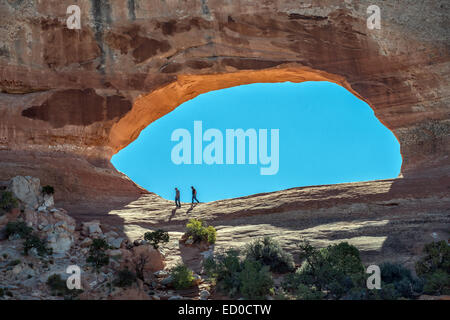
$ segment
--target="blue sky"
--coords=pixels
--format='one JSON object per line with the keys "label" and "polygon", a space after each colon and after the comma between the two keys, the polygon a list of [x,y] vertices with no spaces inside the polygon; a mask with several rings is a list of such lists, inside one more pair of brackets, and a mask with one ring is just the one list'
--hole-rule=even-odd
{"label": "blue sky", "polygon": [[[154,122],[141,132],[139,138],[112,158],[112,162],[117,169],[126,174],[139,185],[167,199],[174,200],[174,187],[181,189],[181,202],[191,202],[190,185],[197,187],[199,201],[205,202],[285,189],[295,187],[393,178],[398,176],[402,162],[399,143],[395,137],[375,116],[372,109],[345,89],[335,84],[326,82],[306,82],[298,84],[287,82],[285,83],[244,85],[203,94],[183,104],[172,112]],[[184,164],[176,165],[171,158],[172,149],[179,143],[170,139],[173,131],[180,128],[187,129],[191,134],[192,162],[194,157],[194,121],[202,121],[203,133],[212,127],[222,132],[225,146],[226,129],[268,129],[268,150],[271,154],[270,129],[279,129],[279,171],[273,175],[261,175],[259,158],[257,164],[248,164],[248,153],[245,164]],[[202,142],[204,148],[211,142]],[[224,147],[224,160],[226,151]]]}

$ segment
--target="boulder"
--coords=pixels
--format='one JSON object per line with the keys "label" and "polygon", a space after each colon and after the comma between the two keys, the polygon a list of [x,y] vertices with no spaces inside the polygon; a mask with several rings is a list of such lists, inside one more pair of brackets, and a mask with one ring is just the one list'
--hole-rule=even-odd
{"label": "boulder", "polygon": [[167,286],[171,284],[172,284],[173,280],[173,277],[171,276],[167,276],[169,277],[164,278],[161,282],[162,285]]}
{"label": "boulder", "polygon": [[97,220],[92,220],[94,221],[84,222],[82,224],[82,229],[81,233],[85,236],[91,236],[97,237],[103,234],[103,232],[100,226],[100,222]]}
{"label": "boulder", "polygon": [[54,199],[53,195],[49,194],[45,194],[43,197],[43,201],[42,205],[48,208],[54,206]]}
{"label": "boulder", "polygon": [[12,192],[14,196],[22,202],[26,206],[35,209],[40,205],[43,200],[41,193],[41,189],[40,182],[39,178],[32,177],[28,176],[16,176],[9,181],[8,190]]}
{"label": "boulder", "polygon": [[107,241],[110,246],[116,249],[122,248],[121,247],[121,246],[124,240],[124,238],[120,237],[118,238],[107,238]]}
{"label": "boulder", "polygon": [[93,242],[94,241],[90,238],[86,238],[80,243],[80,247],[85,248],[89,247]]}
{"label": "boulder", "polygon": [[144,272],[149,272],[153,273],[159,270],[164,269],[165,265],[164,258],[162,254],[157,250],[150,245],[142,245],[129,250],[125,249],[121,249],[122,253],[123,260],[121,266],[122,269],[127,268],[131,270],[135,270],[137,265],[141,264],[145,265],[143,267]]}
{"label": "boulder", "polygon": [[69,251],[74,241],[72,234],[69,233],[64,231],[62,232],[58,232],[54,231],[54,232],[48,234],[47,238],[48,246],[53,249],[53,254],[58,254],[56,255],[67,253],[65,252]]}
{"label": "boulder", "polygon": [[154,273],[154,275],[158,278],[163,278],[168,276],[169,274],[169,272],[165,270],[160,270]]}

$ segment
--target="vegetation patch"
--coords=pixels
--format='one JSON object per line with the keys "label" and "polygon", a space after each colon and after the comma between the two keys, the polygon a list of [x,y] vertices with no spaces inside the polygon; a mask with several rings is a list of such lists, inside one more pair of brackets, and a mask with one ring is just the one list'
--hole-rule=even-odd
{"label": "vegetation patch", "polygon": [[266,266],[269,266],[272,272],[285,273],[294,271],[295,267],[294,261],[292,255],[283,250],[280,245],[277,241],[269,237],[265,237],[262,239],[258,239],[247,245],[244,251],[246,259],[249,259],[257,261]]}
{"label": "vegetation patch", "polygon": [[18,200],[14,197],[12,192],[8,191],[2,191],[0,195],[0,215],[2,215],[2,213],[8,212],[14,208],[18,208]]}
{"label": "vegetation patch", "polygon": [[46,283],[50,291],[51,295],[56,296],[63,297],[67,300],[71,300],[75,298],[82,292],[84,291],[80,290],[74,289],[69,289],[65,280],[63,280],[59,274],[54,274],[50,276],[49,277]]}
{"label": "vegetation patch", "polygon": [[358,249],[355,247],[344,242],[321,249],[315,249],[308,241],[302,241],[299,246],[301,251],[300,257],[303,261],[301,266],[296,272],[285,277],[283,284],[283,288],[297,296],[300,299],[312,299],[325,297],[333,299],[338,299],[342,298],[353,289],[358,288],[363,288],[365,285],[365,271],[360,258]]}
{"label": "vegetation patch", "polygon": [[126,268],[127,269],[120,270],[117,275],[116,279],[112,282],[115,286],[124,288],[125,287],[130,287],[137,279],[136,274]]}
{"label": "vegetation patch", "polygon": [[36,235],[32,234],[26,238],[24,244],[23,243],[24,248],[23,248],[25,256],[26,255],[28,255],[29,251],[33,249],[36,249],[37,254],[40,256],[44,256],[51,255],[53,252],[52,248],[47,247],[47,242],[45,239],[41,239]]}
{"label": "vegetation patch", "polygon": [[89,252],[86,261],[92,265],[97,271],[102,267],[109,264],[109,257],[106,252],[110,247],[106,241],[107,240],[101,239],[93,239],[93,241],[89,248]]}
{"label": "vegetation patch", "polygon": [[21,238],[24,239],[32,235],[33,229],[27,225],[24,221],[13,221],[15,222],[10,222],[6,225],[6,229],[5,230],[8,237],[16,235]]}
{"label": "vegetation patch", "polygon": [[216,229],[212,226],[208,226],[205,222],[195,219],[191,219],[186,226],[187,229],[185,234],[188,239],[192,239],[194,243],[205,242],[210,244],[214,244],[216,240]]}
{"label": "vegetation patch", "polygon": [[193,271],[183,264],[178,264],[177,266],[172,269],[170,274],[172,278],[172,284],[175,289],[179,290],[188,288],[192,286],[194,282],[194,278]]}
{"label": "vegetation patch", "polygon": [[168,243],[169,241],[169,233],[165,231],[160,229],[153,232],[148,232],[144,234],[144,240],[148,241],[154,248],[154,249],[158,249],[160,243]]}
{"label": "vegetation patch", "polygon": [[273,293],[273,280],[268,266],[264,266],[260,262],[250,258],[241,258],[240,251],[232,249],[221,255],[214,258],[212,257],[205,260],[204,267],[207,274],[210,279],[216,286],[218,290],[232,297],[240,295],[248,299],[260,299],[264,298],[268,295]]}
{"label": "vegetation patch", "polygon": [[416,263],[416,273],[423,278],[425,283],[423,290],[425,294],[440,295],[446,295],[450,294],[450,247],[446,241],[441,241],[437,242],[433,242],[425,245],[423,250],[424,256]]}

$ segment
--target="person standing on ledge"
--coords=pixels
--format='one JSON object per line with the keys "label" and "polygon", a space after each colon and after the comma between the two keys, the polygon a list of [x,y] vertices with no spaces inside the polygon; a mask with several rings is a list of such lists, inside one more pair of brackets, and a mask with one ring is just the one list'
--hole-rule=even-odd
{"label": "person standing on ledge", "polygon": [[176,193],[175,198],[175,203],[177,208],[181,208],[180,196],[180,192],[178,188],[175,188]]}
{"label": "person standing on ledge", "polygon": [[196,189],[192,186],[191,185],[192,193],[192,206],[194,205],[194,201],[197,201],[195,202],[199,203],[199,200],[197,198],[197,193]]}

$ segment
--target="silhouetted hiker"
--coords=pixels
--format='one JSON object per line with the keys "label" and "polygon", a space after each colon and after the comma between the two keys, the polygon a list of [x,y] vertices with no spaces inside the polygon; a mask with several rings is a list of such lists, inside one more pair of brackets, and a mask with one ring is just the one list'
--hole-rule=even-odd
{"label": "silhouetted hiker", "polygon": [[175,198],[175,203],[177,208],[181,208],[180,196],[180,192],[178,188],[175,188],[176,193]]}
{"label": "silhouetted hiker", "polygon": [[196,189],[192,186],[191,185],[192,193],[192,204],[193,206],[195,200],[198,204],[199,202],[199,200],[197,198],[197,193]]}

